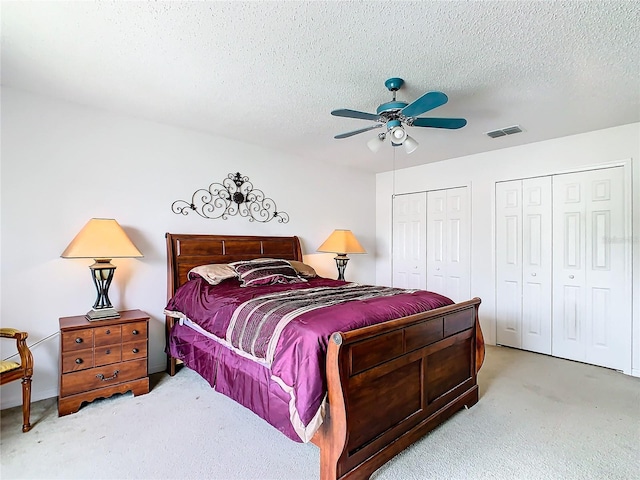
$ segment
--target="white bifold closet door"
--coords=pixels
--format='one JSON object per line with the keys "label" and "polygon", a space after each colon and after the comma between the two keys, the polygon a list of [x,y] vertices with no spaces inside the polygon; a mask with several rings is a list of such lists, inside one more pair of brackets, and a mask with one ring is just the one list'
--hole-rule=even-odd
{"label": "white bifold closet door", "polygon": [[425,191],[417,193],[398,195],[393,198],[393,227],[392,248],[393,252],[392,263],[392,282],[394,287],[417,289],[426,289],[426,206],[427,196]]}
{"label": "white bifold closet door", "polygon": [[496,269],[497,343],[540,353],[551,354],[552,339],[552,250],[551,246],[552,208],[551,176],[496,183]]}
{"label": "white bifold closet door", "polygon": [[444,295],[456,302],[470,299],[470,219],[467,186],[443,190],[431,191],[427,192],[427,289]]}
{"label": "white bifold closet door", "polygon": [[393,277],[392,282],[394,287],[426,289],[448,296],[456,302],[470,299],[470,221],[467,186],[451,189],[399,195],[395,196],[393,202]]}
{"label": "white bifold closet door", "polygon": [[628,278],[631,260],[626,261],[625,228],[624,172],[622,167],[616,167],[554,176],[553,186],[554,208],[553,241],[554,246],[553,305],[553,355],[616,369],[628,369],[631,362],[631,296]]}

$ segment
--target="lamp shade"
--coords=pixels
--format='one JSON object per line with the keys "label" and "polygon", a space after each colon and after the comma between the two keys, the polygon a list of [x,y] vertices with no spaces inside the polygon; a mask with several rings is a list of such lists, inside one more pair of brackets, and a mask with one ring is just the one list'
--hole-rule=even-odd
{"label": "lamp shade", "polygon": [[384,143],[385,137],[383,136],[376,136],[368,141],[367,144],[368,147],[372,152],[377,153],[380,149]]}
{"label": "lamp shade", "polygon": [[350,230],[336,229],[317,250],[320,252],[329,252],[343,254],[347,254],[351,253],[356,254],[367,253]]}
{"label": "lamp shade", "polygon": [[408,135],[407,136],[403,144],[408,155],[409,154],[410,154],[417,149],[418,145],[419,145],[417,141],[412,137]]}
{"label": "lamp shade", "polygon": [[94,218],[89,221],[70,243],[61,255],[64,258],[82,258],[105,259],[133,257],[143,257],[141,253],[128,237],[120,225],[113,219]]}

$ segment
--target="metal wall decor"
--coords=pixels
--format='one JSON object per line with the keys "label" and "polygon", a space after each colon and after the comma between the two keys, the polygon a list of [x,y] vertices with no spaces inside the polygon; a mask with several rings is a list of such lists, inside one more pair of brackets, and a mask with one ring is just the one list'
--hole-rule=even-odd
{"label": "metal wall decor", "polygon": [[214,219],[221,218],[225,220],[230,216],[238,215],[249,218],[249,221],[256,221],[264,223],[276,219],[280,224],[289,222],[289,216],[286,212],[278,211],[275,203],[271,198],[267,198],[261,190],[255,189],[247,176],[243,176],[239,173],[231,173],[220,183],[213,183],[206,189],[200,189],[193,193],[191,202],[176,200],[171,206],[173,213],[186,215],[192,210],[203,218]]}

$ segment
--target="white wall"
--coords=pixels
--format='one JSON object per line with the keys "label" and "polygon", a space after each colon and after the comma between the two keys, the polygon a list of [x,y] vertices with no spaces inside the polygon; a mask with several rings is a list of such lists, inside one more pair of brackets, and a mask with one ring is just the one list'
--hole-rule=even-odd
{"label": "white wall", "polygon": [[[315,250],[335,228],[350,228],[369,252],[375,252],[375,215],[371,207],[375,194],[375,175],[318,163],[219,137],[118,115],[2,88],[0,325],[28,330],[30,344],[49,338],[33,348],[35,371],[33,379],[33,400],[58,396],[59,317],[84,314],[92,305],[96,296],[88,267],[92,261],[60,259],[61,252],[91,217],[116,218],[144,255],[143,259],[117,259],[112,262],[118,267],[110,291],[111,302],[119,309],[139,308],[150,314],[150,371],[164,370],[164,318],[162,313],[166,302],[165,232],[182,233],[300,235],[305,258],[321,275],[335,278],[337,273],[332,254],[315,254]],[[256,223],[241,217],[211,220],[192,214],[185,216],[173,214],[170,206],[176,199],[189,200],[196,189],[205,188],[239,170],[291,217],[289,223]],[[353,255],[345,274],[350,281],[375,283],[375,255]],[[1,387],[1,408],[21,404],[19,381]],[[12,354],[15,346],[4,340],[0,354],[3,359]]]}
{"label": "white wall", "polygon": [[[392,194],[397,194],[470,185],[472,212],[471,295],[481,297],[480,320],[487,343],[495,344],[495,267],[494,244],[495,220],[494,187],[497,181],[566,172],[594,166],[626,162],[632,178],[632,237],[624,240],[632,243],[633,259],[633,366],[626,372],[640,376],[640,123],[628,125],[567,137],[448,160],[376,175],[376,246],[377,250],[376,279],[378,284],[391,284],[391,216]],[[501,139],[487,140],[497,143]],[[401,159],[397,159],[396,165],[401,164]]]}

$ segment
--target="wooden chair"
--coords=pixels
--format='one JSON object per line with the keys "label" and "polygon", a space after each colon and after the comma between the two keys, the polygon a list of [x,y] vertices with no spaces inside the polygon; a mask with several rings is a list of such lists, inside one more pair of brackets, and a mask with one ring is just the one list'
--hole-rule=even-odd
{"label": "wooden chair", "polygon": [[0,364],[0,385],[20,379],[22,380],[23,420],[22,432],[26,432],[31,429],[30,420],[31,386],[31,378],[33,374],[33,357],[31,352],[27,345],[26,340],[29,334],[13,328],[0,328],[0,338],[12,338],[16,340],[18,352],[20,356],[20,364],[13,361],[2,361]]}

